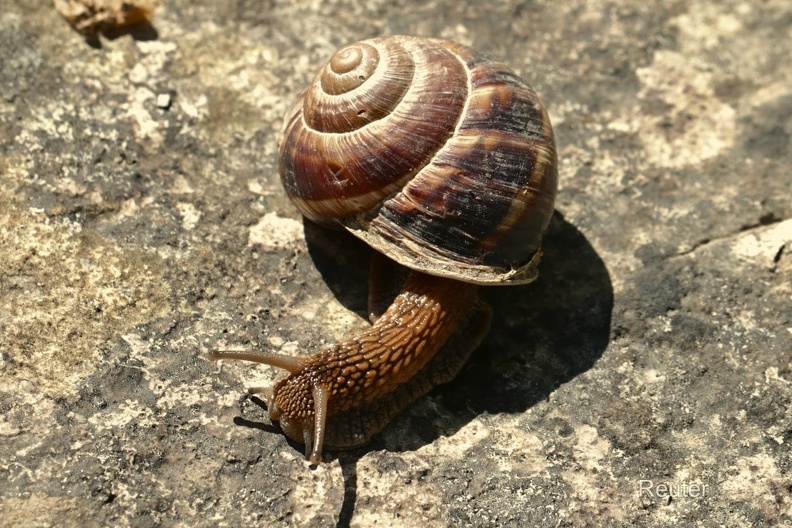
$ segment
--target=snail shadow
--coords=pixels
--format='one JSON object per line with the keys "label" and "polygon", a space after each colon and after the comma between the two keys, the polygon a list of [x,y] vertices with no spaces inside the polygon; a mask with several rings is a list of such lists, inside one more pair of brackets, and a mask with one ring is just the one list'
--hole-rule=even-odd
{"label": "snail shadow", "polygon": [[[614,298],[611,280],[604,263],[582,233],[555,211],[543,240],[543,253],[539,278],[533,283],[521,286],[484,288],[481,295],[494,309],[494,317],[490,333],[455,380],[434,390],[430,395],[431,403],[417,401],[403,418],[410,422],[382,432],[387,450],[414,450],[442,436],[452,435],[480,414],[521,413],[548,397],[558,387],[590,369],[603,354],[609,343]],[[411,429],[416,432],[410,436],[401,432]]]}
{"label": "snail shadow", "polygon": [[[604,263],[582,233],[556,211],[544,237],[539,279],[535,283],[519,286],[482,288],[482,296],[494,309],[493,326],[488,336],[456,379],[448,384],[437,387],[427,396],[413,403],[366,447],[345,453],[333,453],[341,463],[345,480],[345,494],[338,526],[346,526],[351,518],[356,496],[356,462],[364,454],[374,450],[413,451],[444,436],[452,435],[480,414],[521,413],[548,397],[558,387],[591,368],[601,356],[609,343],[614,298],[611,280]],[[341,304],[365,319],[367,310],[367,278],[370,249],[349,234],[329,231],[306,221],[305,234],[310,256],[328,286]]]}
{"label": "snail shadow", "polygon": [[370,259],[372,250],[363,242],[345,231],[328,229],[303,218],[304,234],[309,254],[317,271],[338,302],[364,319],[368,319],[367,308],[368,278]]}

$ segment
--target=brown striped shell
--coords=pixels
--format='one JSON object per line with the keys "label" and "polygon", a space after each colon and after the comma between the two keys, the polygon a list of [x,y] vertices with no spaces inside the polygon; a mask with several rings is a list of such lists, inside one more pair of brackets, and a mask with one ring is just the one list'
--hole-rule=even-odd
{"label": "brown striped shell", "polygon": [[542,234],[552,214],[557,186],[557,165],[554,138],[548,115],[534,90],[507,67],[454,42],[414,37],[395,36],[360,41],[338,50],[318,74],[286,118],[279,150],[280,172],[285,190],[301,212],[314,222],[342,226],[378,250],[411,269],[480,284],[526,283],[535,278]]}

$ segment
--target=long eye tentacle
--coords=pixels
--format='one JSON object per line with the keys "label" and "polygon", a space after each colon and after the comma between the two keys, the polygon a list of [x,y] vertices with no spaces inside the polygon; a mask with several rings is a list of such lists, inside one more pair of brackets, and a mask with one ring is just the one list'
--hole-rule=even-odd
{"label": "long eye tentacle", "polygon": [[248,361],[272,366],[283,369],[292,374],[299,372],[306,365],[306,360],[303,358],[274,353],[252,352],[220,351],[214,351],[209,354],[208,358],[213,361],[230,359]]}

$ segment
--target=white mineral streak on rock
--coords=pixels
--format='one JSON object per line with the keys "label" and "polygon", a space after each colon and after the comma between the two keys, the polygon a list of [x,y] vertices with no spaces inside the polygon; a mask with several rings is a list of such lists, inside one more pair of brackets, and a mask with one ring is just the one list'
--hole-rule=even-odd
{"label": "white mineral streak on rock", "polygon": [[281,249],[293,247],[295,242],[302,239],[303,228],[301,222],[288,218],[279,217],[276,213],[272,212],[264,215],[255,226],[250,228],[248,246],[260,245],[266,249]]}

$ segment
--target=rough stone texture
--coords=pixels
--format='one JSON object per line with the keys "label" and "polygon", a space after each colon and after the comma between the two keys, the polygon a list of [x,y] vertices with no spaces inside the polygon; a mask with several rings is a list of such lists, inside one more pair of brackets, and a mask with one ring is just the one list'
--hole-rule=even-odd
{"label": "rough stone texture", "polygon": [[[47,0],[4,4],[0,22],[0,526],[239,526],[244,525],[351,526],[761,526],[792,525],[792,6],[787,0],[720,2],[573,1],[569,2],[214,1],[168,0],[149,26],[86,42],[68,26]],[[559,198],[538,283],[484,292],[496,309],[496,326],[459,379],[416,403],[364,450],[333,455],[315,470],[267,422],[265,413],[243,389],[272,382],[277,372],[240,363],[210,364],[205,354],[216,347],[307,353],[364,326],[365,285],[364,248],[304,226],[280,189],[274,155],[282,117],[298,92],[337,45],[391,32],[453,38],[503,59],[535,85],[546,101],[557,132],[561,162]]]}

